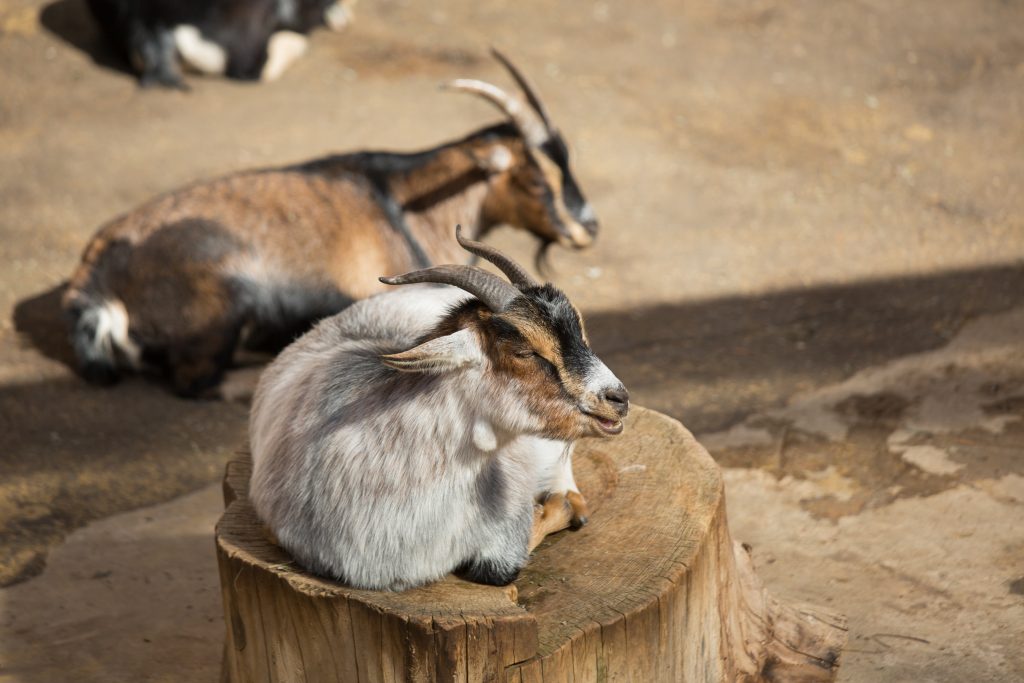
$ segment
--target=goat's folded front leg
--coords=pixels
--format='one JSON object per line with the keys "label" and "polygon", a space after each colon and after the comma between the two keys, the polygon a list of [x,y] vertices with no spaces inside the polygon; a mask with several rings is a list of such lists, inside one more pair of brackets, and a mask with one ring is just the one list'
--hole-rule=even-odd
{"label": "goat's folded front leg", "polygon": [[574,477],[572,465],[573,444],[567,444],[560,442],[547,442],[556,446],[545,450],[555,452],[542,459],[541,480],[541,500],[553,493],[560,493],[564,495],[572,509],[570,525],[573,529],[578,529],[587,524],[589,519],[589,509],[585,500],[577,487]]}
{"label": "goat's folded front leg", "polygon": [[542,504],[535,506],[533,526],[531,532],[528,551],[532,552],[544,539],[548,535],[567,528],[571,525],[574,515],[574,510],[566,495],[559,493],[553,493],[548,495]]}

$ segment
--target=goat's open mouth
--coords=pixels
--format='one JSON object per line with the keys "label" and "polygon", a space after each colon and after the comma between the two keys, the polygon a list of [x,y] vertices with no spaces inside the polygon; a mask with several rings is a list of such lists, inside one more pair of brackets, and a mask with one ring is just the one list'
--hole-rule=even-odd
{"label": "goat's open mouth", "polygon": [[601,432],[608,435],[616,435],[621,433],[624,427],[622,421],[605,418],[591,413],[585,413],[597,424]]}

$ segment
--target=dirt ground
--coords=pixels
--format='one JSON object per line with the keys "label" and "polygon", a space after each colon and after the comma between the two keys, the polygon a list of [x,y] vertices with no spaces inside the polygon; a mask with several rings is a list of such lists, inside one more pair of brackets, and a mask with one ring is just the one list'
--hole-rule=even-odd
{"label": "dirt ground", "polygon": [[[358,148],[420,149],[459,135],[496,118],[484,104],[436,89],[443,80],[466,76],[508,82],[485,50],[500,45],[531,75],[573,149],[575,170],[603,225],[598,244],[583,253],[553,252],[553,277],[583,309],[594,346],[640,403],[677,417],[697,434],[726,469],[733,536],[751,543],[767,587],[784,599],[818,602],[851,616],[841,681],[1024,681],[1024,71],[1024,5],[1010,0],[794,1],[756,0],[617,2],[454,0],[442,3],[362,0],[350,31],[315,35],[310,54],[276,83],[257,86],[193,77],[191,93],[141,91],[100,44],[79,0],[6,0],[0,9],[0,349],[0,586],[0,682],[216,680],[222,630],[210,531],[220,508],[215,484],[225,459],[244,442],[246,409],[243,404],[181,401],[142,378],[106,391],[83,385],[71,372],[55,301],[85,242],[100,223],[161,191],[211,175]],[[505,229],[490,241],[525,259],[533,250],[529,237]]]}

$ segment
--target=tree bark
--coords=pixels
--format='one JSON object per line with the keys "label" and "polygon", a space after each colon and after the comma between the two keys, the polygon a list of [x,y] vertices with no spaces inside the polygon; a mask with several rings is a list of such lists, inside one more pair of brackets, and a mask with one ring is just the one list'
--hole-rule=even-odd
{"label": "tree bark", "polygon": [[746,549],[732,541],[728,530],[722,479],[718,466],[680,423],[652,411],[636,407],[619,439],[581,441],[574,456],[577,480],[591,507],[590,523],[580,531],[559,532],[540,545],[517,581],[518,601],[513,603],[503,589],[472,584],[452,577],[432,585],[396,594],[357,590],[307,574],[268,539],[246,498],[251,464],[244,458],[229,463],[224,483],[227,510],[217,526],[216,537],[227,629],[222,680],[231,683],[303,681],[318,683],[434,682],[575,683],[626,681],[633,683],[699,681],[833,681],[846,637],[845,619],[815,608],[783,606],[764,592]]}

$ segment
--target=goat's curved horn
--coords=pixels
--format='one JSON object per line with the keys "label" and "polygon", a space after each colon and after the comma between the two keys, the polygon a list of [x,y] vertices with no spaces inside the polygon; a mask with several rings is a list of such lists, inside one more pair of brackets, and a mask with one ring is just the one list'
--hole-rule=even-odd
{"label": "goat's curved horn", "polygon": [[538,147],[546,142],[550,136],[547,127],[534,111],[525,107],[522,101],[491,84],[473,79],[457,79],[442,86],[448,89],[471,93],[482,97],[498,107],[512,120],[530,147]]}
{"label": "goat's curved horn", "polygon": [[496,313],[503,312],[514,299],[520,295],[517,289],[494,274],[474,266],[462,265],[441,265],[396,276],[378,278],[381,282],[391,285],[398,285],[428,282],[453,285],[474,295]]}
{"label": "goat's curved horn", "polygon": [[492,55],[503,65],[517,83],[532,107],[540,117],[549,133],[554,129],[546,109],[536,92],[522,73],[502,52],[492,47],[491,50]]}
{"label": "goat's curved horn", "polygon": [[494,248],[479,242],[464,238],[462,234],[461,225],[456,227],[456,239],[464,249],[483,258],[498,267],[510,280],[520,290],[526,287],[538,286],[537,282],[532,278],[526,270],[510,258]]}

